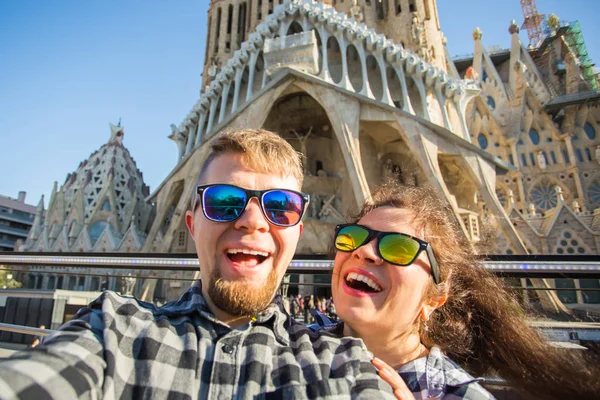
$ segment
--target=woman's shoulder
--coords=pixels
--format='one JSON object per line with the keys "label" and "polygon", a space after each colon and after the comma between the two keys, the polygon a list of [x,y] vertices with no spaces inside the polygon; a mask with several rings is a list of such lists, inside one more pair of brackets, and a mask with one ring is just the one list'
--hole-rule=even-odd
{"label": "woman's shoulder", "polygon": [[480,383],[483,379],[473,377],[462,368],[445,355],[438,347],[433,347],[428,356],[414,360],[400,368],[398,372],[416,398],[428,398],[432,397],[450,400],[457,399],[470,399],[481,400],[494,399],[493,395],[481,386]]}

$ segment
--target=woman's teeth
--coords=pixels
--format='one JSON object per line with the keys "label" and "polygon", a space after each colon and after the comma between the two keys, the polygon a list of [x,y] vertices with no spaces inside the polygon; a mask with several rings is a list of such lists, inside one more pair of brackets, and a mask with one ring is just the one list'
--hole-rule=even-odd
{"label": "woman's teeth", "polygon": [[381,292],[382,288],[370,278],[364,275],[352,272],[346,276],[346,281],[349,287],[351,288],[368,292]]}

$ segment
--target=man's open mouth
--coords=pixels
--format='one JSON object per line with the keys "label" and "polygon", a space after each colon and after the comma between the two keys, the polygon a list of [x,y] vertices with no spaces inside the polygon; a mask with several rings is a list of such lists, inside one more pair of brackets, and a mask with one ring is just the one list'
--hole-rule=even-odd
{"label": "man's open mouth", "polygon": [[355,272],[351,272],[347,274],[345,279],[347,286],[355,290],[356,290],[368,293],[377,293],[383,290],[379,285],[370,278],[364,275]]}
{"label": "man's open mouth", "polygon": [[228,249],[226,253],[227,257],[233,262],[242,266],[248,267],[252,267],[260,264],[266,260],[269,256],[269,253],[262,251],[247,249],[242,249],[234,248],[232,249]]}

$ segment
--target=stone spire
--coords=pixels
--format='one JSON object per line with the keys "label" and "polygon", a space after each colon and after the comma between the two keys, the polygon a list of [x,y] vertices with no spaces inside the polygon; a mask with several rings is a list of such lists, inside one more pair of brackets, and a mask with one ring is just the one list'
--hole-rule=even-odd
{"label": "stone spire", "polygon": [[111,132],[111,136],[108,143],[114,143],[122,145],[123,135],[124,137],[124,131],[122,125],[121,127],[121,122],[120,119],[117,125],[113,125],[112,123],[109,123],[110,128]]}
{"label": "stone spire", "polygon": [[[34,227],[28,241],[28,248],[33,251],[40,249],[45,232],[49,240],[44,250],[55,251],[70,251],[72,247],[85,251],[91,250],[103,229],[108,226],[115,233],[114,238],[120,238],[128,230],[132,215],[143,216],[137,226],[142,234],[147,233],[154,214],[152,206],[144,201],[148,193],[148,187],[144,184],[143,177],[131,155],[122,143],[124,130],[119,121],[116,125],[110,124],[110,138],[108,142],[92,153],[89,158],[80,163],[77,169],[69,175],[61,187],[55,182],[45,219],[43,217],[43,200],[39,205]],[[82,234],[92,239],[92,243],[81,239]],[[105,249],[114,252],[116,243]]]}
{"label": "stone spire", "polygon": [[29,236],[33,240],[37,240],[40,236],[42,229],[44,221],[43,222],[44,216],[43,217],[44,209],[44,195],[42,195],[38,204],[35,217],[33,223]]}

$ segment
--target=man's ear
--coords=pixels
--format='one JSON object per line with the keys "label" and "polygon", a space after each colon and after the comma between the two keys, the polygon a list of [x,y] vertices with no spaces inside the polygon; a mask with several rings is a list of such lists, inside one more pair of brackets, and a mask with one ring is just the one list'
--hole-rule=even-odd
{"label": "man's ear", "polygon": [[192,211],[188,210],[186,213],[185,218],[186,225],[192,237],[194,237],[194,214]]}
{"label": "man's ear", "polygon": [[420,316],[421,320],[425,321],[425,322],[429,320],[431,314],[438,308],[442,306],[446,302],[448,298],[447,294],[442,295],[434,297],[425,302],[421,309]]}

